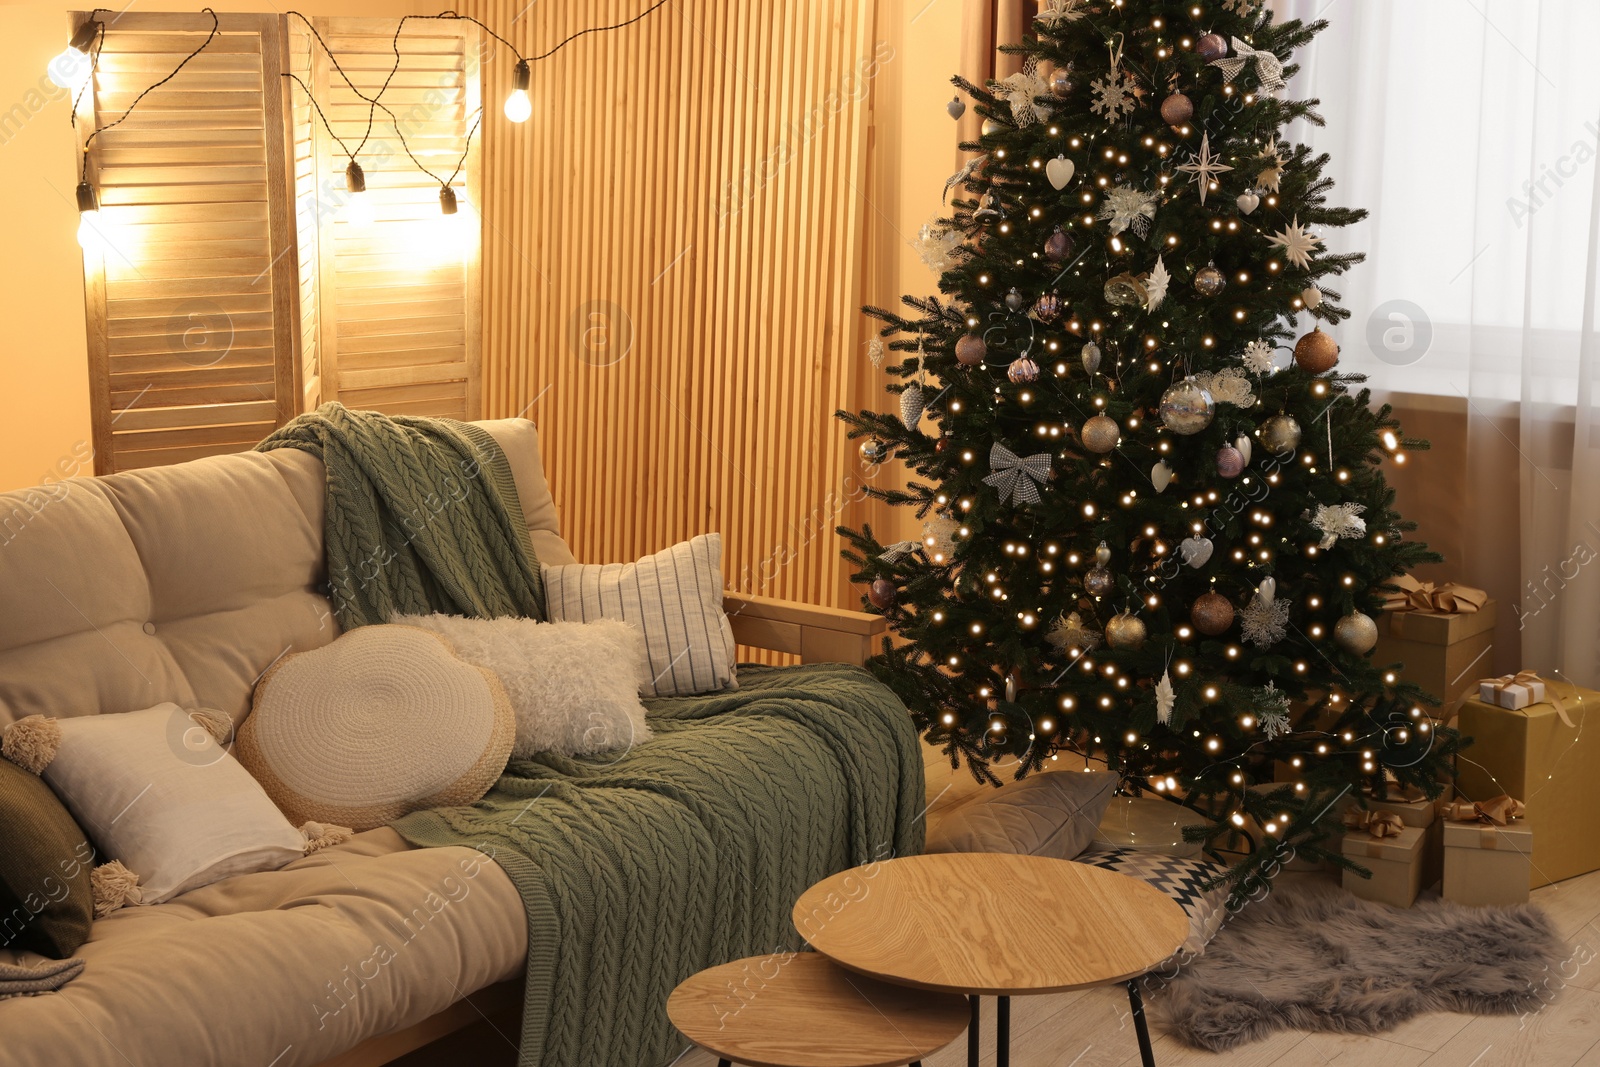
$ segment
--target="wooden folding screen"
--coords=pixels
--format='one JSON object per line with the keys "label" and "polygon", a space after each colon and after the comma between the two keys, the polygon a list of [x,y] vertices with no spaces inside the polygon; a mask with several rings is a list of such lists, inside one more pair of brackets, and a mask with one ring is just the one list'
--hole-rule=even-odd
{"label": "wooden folding screen", "polygon": [[[276,74],[280,67],[276,15],[222,14],[222,35],[120,124],[95,138],[89,157],[91,179],[99,191],[104,248],[85,255],[92,417],[97,473],[163,464],[246,448],[297,411],[292,324],[295,295],[290,208],[285,193],[284,124]],[[126,12],[108,25],[95,88],[85,104],[102,124],[120,116],[137,94],[166,74],[205,37],[212,23],[208,15]],[[94,127],[80,122],[80,138]]]}

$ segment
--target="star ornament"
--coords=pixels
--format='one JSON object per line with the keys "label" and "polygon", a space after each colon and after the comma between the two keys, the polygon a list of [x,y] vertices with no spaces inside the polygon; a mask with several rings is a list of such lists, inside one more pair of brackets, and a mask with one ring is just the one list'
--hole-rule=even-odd
{"label": "star ornament", "polygon": [[1299,224],[1297,217],[1279,233],[1269,236],[1270,243],[1283,249],[1286,258],[1296,267],[1303,270],[1309,269],[1311,254],[1319,249],[1322,243],[1321,239],[1313,234],[1310,229]]}
{"label": "star ornament", "polygon": [[1218,174],[1234,170],[1232,166],[1222,164],[1218,157],[1211,155],[1209,148],[1209,134],[1203,136],[1200,150],[1190,163],[1179,165],[1177,169],[1191,174],[1198,185],[1200,202],[1204,205],[1209,188]]}
{"label": "star ornament", "polygon": [[1047,0],[1036,17],[1036,21],[1053,31],[1059,28],[1062,23],[1075,21],[1084,17],[1084,12],[1081,8],[1084,0]]}

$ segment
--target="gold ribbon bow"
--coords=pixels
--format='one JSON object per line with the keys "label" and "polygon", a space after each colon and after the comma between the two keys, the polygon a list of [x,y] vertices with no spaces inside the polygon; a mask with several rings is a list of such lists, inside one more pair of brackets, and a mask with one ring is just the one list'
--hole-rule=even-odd
{"label": "gold ribbon bow", "polygon": [[1389,584],[1397,588],[1385,591],[1384,610],[1397,613],[1413,611],[1428,614],[1466,614],[1479,612],[1489,598],[1486,591],[1454,582],[1448,582],[1438,586],[1430,582],[1420,582],[1408,575],[1401,575],[1392,579]]}
{"label": "gold ribbon bow", "polygon": [[[1413,802],[1427,799],[1426,792],[1419,786],[1401,784],[1393,771],[1386,768],[1384,772],[1385,788],[1385,799],[1390,801],[1407,802]],[[1375,790],[1370,786],[1366,786],[1363,791],[1371,796],[1375,796]]]}
{"label": "gold ribbon bow", "polygon": [[1374,838],[1398,837],[1404,828],[1404,823],[1400,816],[1389,811],[1353,810],[1345,813],[1343,820],[1345,826],[1351,830],[1364,831]]}
{"label": "gold ribbon bow", "polygon": [[1506,826],[1513,820],[1525,816],[1524,802],[1503,794],[1482,802],[1459,801],[1445,804],[1441,811],[1447,820],[1459,822],[1480,822],[1495,826]]}

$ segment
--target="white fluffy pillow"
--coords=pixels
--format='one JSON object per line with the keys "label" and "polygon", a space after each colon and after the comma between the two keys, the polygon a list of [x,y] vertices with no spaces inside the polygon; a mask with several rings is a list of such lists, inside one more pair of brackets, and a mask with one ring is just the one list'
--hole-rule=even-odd
{"label": "white fluffy pillow", "polygon": [[652,737],[639,696],[638,678],[647,671],[643,637],[625,622],[613,621],[541,623],[521,618],[476,619],[442,615],[396,617],[393,622],[429,629],[448,638],[461,659],[497,673],[512,704],[517,726],[511,758],[524,759],[544,751],[566,756],[589,755],[633,746]]}

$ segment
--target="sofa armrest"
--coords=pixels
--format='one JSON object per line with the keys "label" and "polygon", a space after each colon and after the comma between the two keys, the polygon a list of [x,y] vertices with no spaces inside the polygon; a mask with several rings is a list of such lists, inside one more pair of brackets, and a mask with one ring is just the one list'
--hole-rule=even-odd
{"label": "sofa armrest", "polygon": [[725,594],[724,603],[737,643],[748,646],[795,654],[805,663],[842,662],[859,665],[876,652],[888,624],[884,617],[848,610],[810,605],[753,595]]}

